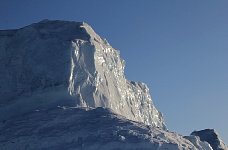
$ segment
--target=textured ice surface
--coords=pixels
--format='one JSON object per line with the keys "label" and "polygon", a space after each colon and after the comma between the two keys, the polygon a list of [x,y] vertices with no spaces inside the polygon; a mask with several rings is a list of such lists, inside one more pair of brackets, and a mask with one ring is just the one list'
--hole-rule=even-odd
{"label": "textured ice surface", "polygon": [[[120,57],[119,52],[110,46],[108,42],[97,35],[89,25],[85,23],[64,21],[51,21],[45,20],[38,23],[33,24],[17,30],[0,31],[0,98],[0,119],[4,119],[42,107],[49,108],[58,105],[93,107],[103,107],[110,108],[117,113],[127,117],[129,119],[160,127],[165,128],[163,118],[161,114],[155,107],[152,102],[148,87],[144,83],[128,81],[124,75],[125,62]],[[7,112],[7,116],[2,114]]]}
{"label": "textured ice surface", "polygon": [[[195,147],[191,142],[180,135],[172,132],[168,132],[162,129],[129,120],[122,116],[113,113],[110,109],[98,108],[94,109],[82,108],[72,108],[60,107],[46,110],[35,110],[20,117],[10,119],[0,123],[0,148],[6,150],[61,150],[65,149],[70,150],[179,150],[211,150],[210,146],[206,143],[197,140]],[[205,146],[199,145],[203,143]]]}

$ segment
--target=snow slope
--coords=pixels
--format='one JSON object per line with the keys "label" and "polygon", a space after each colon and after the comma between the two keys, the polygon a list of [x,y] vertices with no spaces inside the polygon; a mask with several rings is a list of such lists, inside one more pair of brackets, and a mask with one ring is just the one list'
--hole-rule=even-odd
{"label": "snow slope", "polygon": [[144,123],[136,122],[129,120],[124,117],[114,113],[110,109],[100,108],[93,109],[89,108],[78,108],[56,107],[56,108],[44,110],[35,110],[20,117],[12,118],[0,124],[0,147],[4,150],[60,150],[64,149],[71,150],[176,150],[180,149],[193,150],[211,150],[211,147],[206,143],[200,141],[199,139],[195,138],[196,142],[196,147],[187,139],[175,133],[166,131],[160,128],[146,125]]}

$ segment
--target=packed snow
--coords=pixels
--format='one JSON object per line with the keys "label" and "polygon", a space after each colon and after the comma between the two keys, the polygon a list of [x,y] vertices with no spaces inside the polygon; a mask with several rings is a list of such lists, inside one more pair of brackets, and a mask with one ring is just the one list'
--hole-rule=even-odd
{"label": "packed snow", "polygon": [[[58,107],[51,109],[35,110],[22,116],[10,119],[0,123],[0,145],[1,149],[8,150],[51,150],[49,149],[58,150],[66,149],[69,150],[168,150],[175,150],[179,149],[194,150],[211,150],[209,144],[202,142],[198,139],[196,139],[196,146],[184,137],[173,132],[169,132],[157,127],[146,125],[142,123],[129,120],[124,117],[114,113],[111,109],[99,108],[94,109],[92,108],[79,108]],[[204,148],[201,148],[203,144]]]}

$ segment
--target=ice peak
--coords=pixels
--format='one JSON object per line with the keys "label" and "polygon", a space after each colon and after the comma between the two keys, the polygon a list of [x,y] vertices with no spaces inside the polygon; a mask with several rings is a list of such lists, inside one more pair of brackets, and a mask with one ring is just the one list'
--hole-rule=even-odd
{"label": "ice peak", "polygon": [[97,35],[90,25],[89,25],[85,22],[66,21],[58,20],[51,20],[45,19],[37,23],[35,23],[29,26],[28,27],[32,26],[38,30],[46,30],[48,33],[48,31],[52,33],[58,33],[62,31],[64,31],[66,35],[66,31],[70,31],[74,33],[74,34],[73,38],[76,34],[75,32],[78,32],[78,34],[81,34],[80,40],[81,38],[84,40],[96,40],[100,42],[105,42],[99,37],[101,36]]}

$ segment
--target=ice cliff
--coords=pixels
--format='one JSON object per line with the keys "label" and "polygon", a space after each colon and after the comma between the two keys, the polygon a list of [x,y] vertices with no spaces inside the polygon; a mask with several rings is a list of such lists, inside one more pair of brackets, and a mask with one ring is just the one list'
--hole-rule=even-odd
{"label": "ice cliff", "polygon": [[82,22],[56,21],[44,20],[19,29],[0,31],[0,149],[9,150],[37,150],[52,149],[56,150],[60,149],[93,150],[167,150],[211,150],[213,148],[225,146],[218,142],[217,137],[211,132],[193,132],[191,136],[183,136],[167,130],[162,115],[154,106],[148,88],[144,83],[126,80],[124,73],[125,62],[120,56],[119,52],[110,46],[108,42],[95,33],[93,29],[87,24]]}
{"label": "ice cliff", "polygon": [[47,108],[58,105],[90,107],[103,107],[112,109],[113,111],[126,117],[129,119],[145,123],[146,124],[166,128],[163,119],[162,115],[155,107],[152,102],[148,87],[143,83],[130,81],[125,78],[124,72],[125,62],[120,56],[119,52],[110,46],[108,42],[95,33],[93,29],[88,24],[81,22],[57,21],[44,20],[17,30],[0,31],[0,98],[0,114],[6,111],[8,115],[1,115],[0,119],[6,119],[9,117],[28,112],[33,109],[42,107]]}

